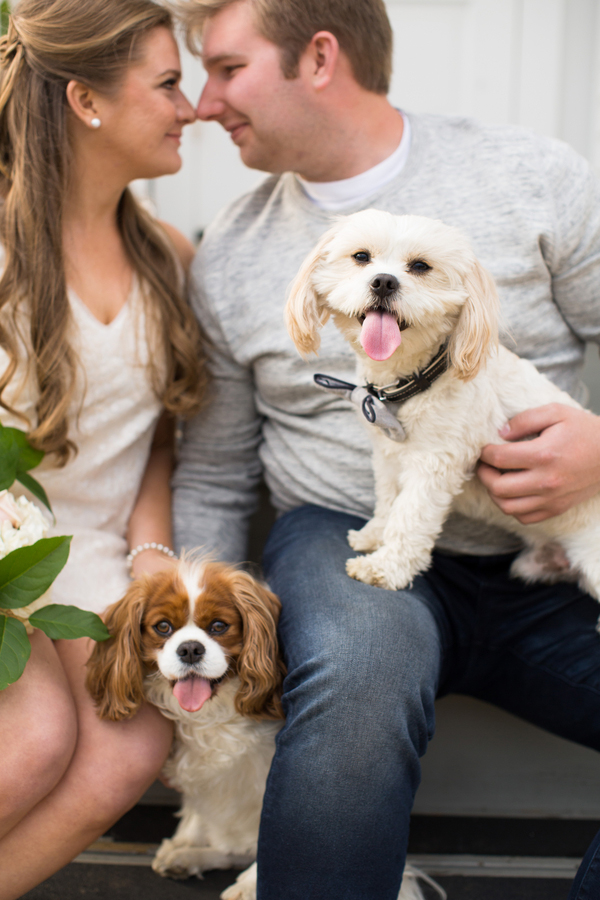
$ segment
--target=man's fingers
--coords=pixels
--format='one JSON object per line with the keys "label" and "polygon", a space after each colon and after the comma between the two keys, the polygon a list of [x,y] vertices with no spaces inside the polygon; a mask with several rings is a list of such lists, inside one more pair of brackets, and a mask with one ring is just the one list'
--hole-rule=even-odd
{"label": "man's fingers", "polygon": [[518,441],[530,436],[538,434],[565,418],[565,410],[569,409],[561,404],[554,403],[526,410],[512,417],[500,433],[503,439],[509,441]]}

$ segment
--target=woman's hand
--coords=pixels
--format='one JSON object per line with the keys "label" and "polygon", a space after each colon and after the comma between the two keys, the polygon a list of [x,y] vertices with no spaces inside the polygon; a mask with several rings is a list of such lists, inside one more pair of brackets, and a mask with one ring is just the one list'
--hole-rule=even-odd
{"label": "woman's hand", "polygon": [[500,432],[500,436],[509,443],[488,445],[482,449],[477,475],[488,490],[492,499],[503,512],[514,517],[523,524],[532,524],[560,514],[600,491],[600,418],[587,411],[555,403],[523,412],[512,418]]}

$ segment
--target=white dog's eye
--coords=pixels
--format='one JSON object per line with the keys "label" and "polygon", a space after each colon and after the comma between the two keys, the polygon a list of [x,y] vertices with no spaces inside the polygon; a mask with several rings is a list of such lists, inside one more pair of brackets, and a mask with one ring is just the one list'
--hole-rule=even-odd
{"label": "white dog's eye", "polygon": [[410,262],[408,266],[408,270],[412,272],[424,273],[431,270],[431,266],[430,266],[423,260],[418,259]]}
{"label": "white dog's eye", "polygon": [[173,631],[173,627],[170,622],[166,620],[162,620],[154,625],[154,629],[159,635],[164,636],[169,636]]}
{"label": "white dog's eye", "polygon": [[226,623],[220,620],[215,620],[210,623],[208,630],[208,634],[224,634],[228,630],[230,626]]}
{"label": "white dog's eye", "polygon": [[360,251],[352,255],[352,258],[356,260],[359,263],[365,264],[371,261],[371,254],[367,251]]}

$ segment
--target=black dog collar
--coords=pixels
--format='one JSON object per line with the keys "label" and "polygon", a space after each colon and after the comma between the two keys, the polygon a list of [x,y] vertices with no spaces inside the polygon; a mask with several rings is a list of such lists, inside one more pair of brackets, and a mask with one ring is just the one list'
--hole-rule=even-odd
{"label": "black dog collar", "polygon": [[381,401],[393,403],[402,403],[414,396],[429,389],[435,380],[447,371],[449,367],[449,360],[447,350],[448,344],[444,343],[438,352],[424,369],[418,371],[410,379],[400,378],[396,383],[379,387],[371,382],[366,385],[366,390]]}

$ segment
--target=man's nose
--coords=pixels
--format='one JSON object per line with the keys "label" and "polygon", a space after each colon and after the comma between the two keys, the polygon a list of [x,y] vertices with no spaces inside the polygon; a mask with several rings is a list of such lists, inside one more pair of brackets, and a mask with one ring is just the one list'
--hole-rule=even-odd
{"label": "man's nose", "polygon": [[224,108],[224,103],[217,95],[209,79],[203,89],[200,96],[196,109],[196,117],[205,121],[215,118],[223,112]]}

